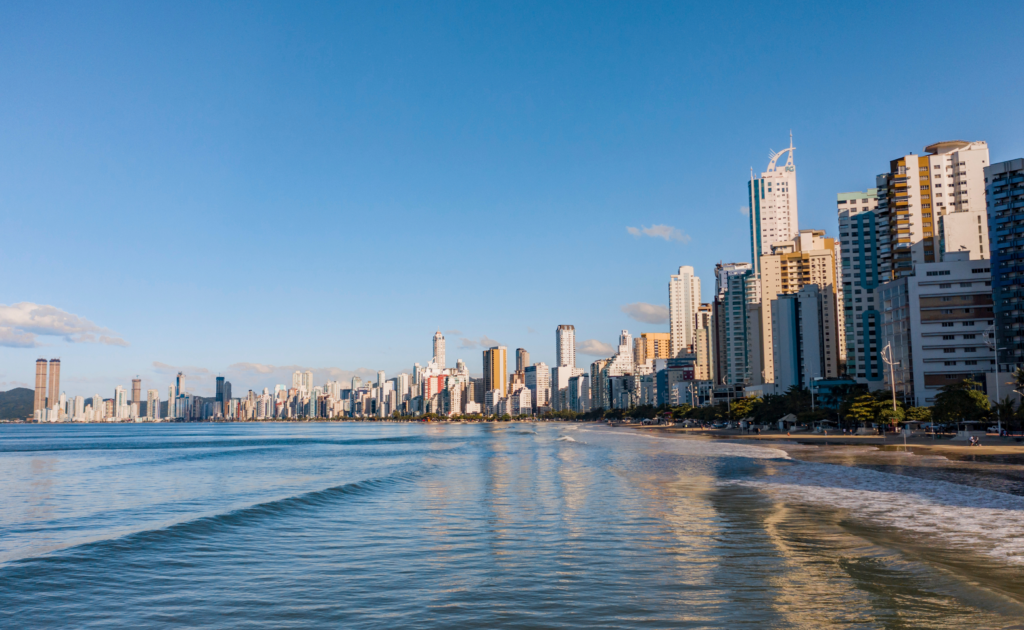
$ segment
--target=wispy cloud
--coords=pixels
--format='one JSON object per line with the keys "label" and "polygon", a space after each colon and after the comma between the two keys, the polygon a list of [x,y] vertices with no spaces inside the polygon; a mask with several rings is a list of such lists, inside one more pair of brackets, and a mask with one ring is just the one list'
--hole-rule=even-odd
{"label": "wispy cloud", "polygon": [[49,336],[62,337],[65,341],[73,343],[98,343],[106,345],[125,346],[130,345],[115,333],[88,320],[53,306],[23,302],[11,305],[0,305],[0,346],[29,348],[40,346],[37,336]]}
{"label": "wispy cloud", "polygon": [[478,348],[488,348],[501,345],[501,343],[484,335],[478,339],[460,338],[461,345],[458,347],[467,349]]}
{"label": "wispy cloud", "polygon": [[676,241],[684,243],[690,242],[691,237],[679,229],[668,225],[655,224],[649,227],[643,226],[639,228],[633,227],[627,227],[627,232],[635,237],[646,236],[656,238],[661,238],[667,241]]}
{"label": "wispy cloud", "polygon": [[749,207],[740,207],[739,209],[739,213],[744,216],[749,216]]}
{"label": "wispy cloud", "polygon": [[445,329],[444,334],[459,335],[463,334],[460,330],[454,329],[451,330],[446,330]]}
{"label": "wispy cloud", "polygon": [[632,303],[621,306],[621,311],[634,320],[646,323],[659,324],[667,322],[669,318],[669,312],[668,307],[646,303]]}
{"label": "wispy cloud", "polygon": [[614,354],[615,350],[611,345],[594,339],[582,341],[575,346],[578,353],[593,356],[601,356],[608,357]]}

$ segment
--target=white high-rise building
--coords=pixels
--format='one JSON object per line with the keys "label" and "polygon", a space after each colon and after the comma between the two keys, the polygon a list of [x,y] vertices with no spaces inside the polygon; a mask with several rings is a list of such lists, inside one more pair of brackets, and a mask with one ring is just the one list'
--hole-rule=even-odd
{"label": "white high-rise building", "polygon": [[[772,254],[772,243],[790,241],[798,235],[797,193],[795,167],[793,157],[792,134],[790,134],[790,146],[778,153],[771,151],[769,155],[770,159],[767,170],[755,179],[752,171],[748,191],[752,254],[755,275],[760,276],[760,257]],[[782,166],[777,163],[785,153],[788,159]]]}
{"label": "white high-rise building", "polygon": [[433,361],[436,365],[438,369],[445,369],[445,339],[442,333],[438,329],[433,338]]}
{"label": "white high-rise building", "polygon": [[119,386],[115,388],[114,403],[114,417],[119,420],[128,418],[130,413],[127,400],[127,392],[124,387]]}
{"label": "white high-rise building", "polygon": [[573,325],[559,325],[556,330],[556,367],[575,367],[575,329]]}
{"label": "white high-rise building", "polygon": [[170,385],[168,391],[168,399],[167,418],[172,419],[178,417],[176,411],[175,405],[176,395],[176,388],[174,385]]}
{"label": "white high-rise building", "polygon": [[673,358],[692,352],[695,336],[696,315],[700,305],[701,287],[699,278],[695,276],[693,266],[681,266],[678,275],[671,275],[669,287],[670,351]]}
{"label": "white high-rise building", "polygon": [[550,406],[551,382],[551,372],[547,365],[541,362],[525,368],[525,386],[532,391],[533,404],[534,410]]}
{"label": "white high-rise building", "polygon": [[312,371],[307,371],[302,374],[302,381],[301,379],[302,391],[308,394],[313,391],[313,375]]}
{"label": "white high-rise building", "polygon": [[147,392],[147,418],[151,420],[160,420],[160,414],[159,409],[160,403],[158,390],[154,389],[149,389]]}

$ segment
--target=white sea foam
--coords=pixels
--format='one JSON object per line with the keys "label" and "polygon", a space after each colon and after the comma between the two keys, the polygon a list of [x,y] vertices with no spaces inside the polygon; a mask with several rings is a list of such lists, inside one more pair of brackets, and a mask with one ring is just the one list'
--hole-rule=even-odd
{"label": "white sea foam", "polygon": [[564,441],[575,442],[577,441],[573,438],[568,436],[564,436],[557,438],[556,442],[557,441]]}
{"label": "white sea foam", "polygon": [[1024,564],[1024,497],[935,480],[925,480],[867,469],[828,464],[800,462],[764,479],[722,482],[761,489],[786,502],[828,506],[847,510],[852,518],[874,526],[893,528],[934,536],[937,544],[970,548],[1015,564]]}

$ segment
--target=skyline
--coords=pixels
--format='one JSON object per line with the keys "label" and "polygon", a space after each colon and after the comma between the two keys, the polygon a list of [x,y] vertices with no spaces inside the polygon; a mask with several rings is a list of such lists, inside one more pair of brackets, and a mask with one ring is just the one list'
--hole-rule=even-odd
{"label": "skyline", "polygon": [[[578,352],[592,361],[597,344],[614,345],[619,332],[667,332],[668,276],[688,265],[704,280],[701,302],[709,302],[715,262],[750,262],[745,184],[794,133],[801,227],[836,234],[835,195],[869,189],[891,159],[941,140],[986,140],[994,163],[1024,154],[1024,127],[993,104],[1019,102],[1023,84],[1002,59],[1013,58],[1012,4],[994,25],[989,12],[956,6],[955,19],[963,34],[958,55],[904,60],[905,84],[884,92],[868,89],[892,51],[879,44],[901,28],[909,38],[952,23],[940,10],[909,23],[913,10],[887,6],[888,21],[876,25],[871,8],[799,9],[782,17],[761,6],[748,11],[768,28],[786,23],[801,35],[782,41],[745,24],[727,38],[728,9],[605,6],[583,13],[560,7],[447,9],[312,6],[300,13],[256,5],[250,12],[208,7],[197,27],[191,9],[74,6],[58,17],[29,6],[0,8],[0,76],[13,90],[0,106],[0,194],[2,231],[19,237],[0,250],[0,265],[18,271],[0,277],[0,389],[31,385],[31,366],[38,356],[61,357],[68,393],[107,392],[136,376],[161,389],[179,369],[212,392],[214,375],[223,374],[241,391],[271,386],[295,370],[313,370],[317,381],[406,371],[430,358],[428,339],[438,327],[447,335],[449,360],[461,358],[479,375],[482,350],[491,345],[526,348],[534,361],[556,364],[550,331],[560,324],[576,325]],[[926,86],[953,79],[965,98],[948,107],[914,107],[915,117],[892,120],[892,110],[940,94]],[[25,324],[20,302],[53,307],[43,325]]]}

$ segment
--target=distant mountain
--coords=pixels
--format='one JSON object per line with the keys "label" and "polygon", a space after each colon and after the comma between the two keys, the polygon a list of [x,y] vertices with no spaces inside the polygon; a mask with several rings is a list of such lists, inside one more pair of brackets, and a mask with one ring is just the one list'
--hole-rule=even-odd
{"label": "distant mountain", "polygon": [[34,390],[27,388],[16,388],[5,392],[0,392],[0,419],[22,419],[31,418],[33,414],[34,396]]}

